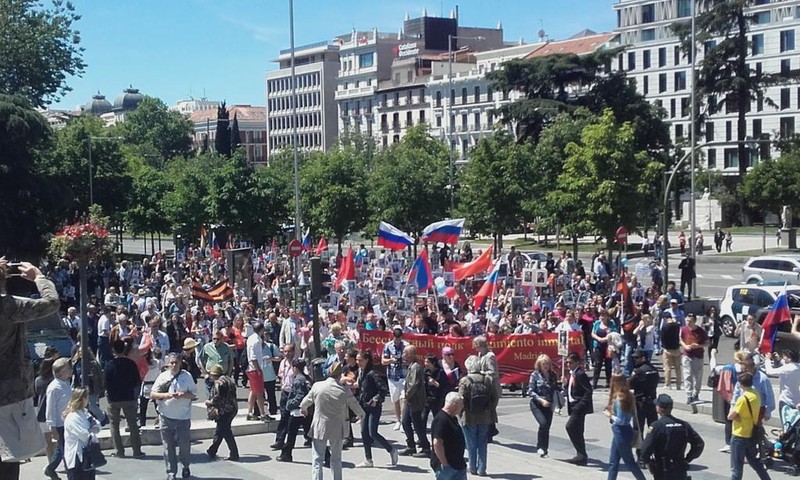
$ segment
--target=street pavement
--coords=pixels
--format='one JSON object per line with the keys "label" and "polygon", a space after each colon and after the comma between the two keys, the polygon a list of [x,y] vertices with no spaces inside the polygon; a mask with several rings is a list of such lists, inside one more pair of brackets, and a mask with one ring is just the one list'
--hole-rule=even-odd
{"label": "street pavement", "polygon": [[[541,458],[535,453],[536,424],[529,410],[528,399],[506,392],[499,406],[499,434],[488,449],[488,473],[491,478],[510,480],[581,478],[605,479],[612,435],[608,421],[601,412],[607,401],[608,390],[600,389],[594,395],[595,413],[586,418],[586,439],[590,462],[587,467],[578,467],[560,461],[572,457],[574,453],[565,431],[566,416],[555,416],[551,432],[550,458]],[[241,456],[240,462],[209,461],[204,453],[211,441],[195,442],[192,446],[192,478],[209,480],[224,479],[255,479],[278,480],[310,478],[311,449],[302,447],[302,436],[294,453],[295,464],[278,463],[275,459],[277,452],[270,451],[268,447],[274,440],[274,434],[261,434],[237,438]],[[374,448],[375,469],[358,469],[353,467],[364,459],[359,437],[360,425],[353,425],[356,429],[356,446],[343,453],[344,478],[358,480],[373,480],[387,474],[405,479],[433,479],[427,459],[401,457],[399,466],[394,467],[385,466],[389,460],[388,453]],[[676,410],[676,416],[690,422],[706,442],[705,452],[692,468],[691,475],[694,480],[720,480],[730,478],[729,456],[717,451],[723,444],[723,427],[713,422],[709,416]],[[144,446],[146,457],[142,459],[108,457],[109,463],[98,472],[98,478],[136,480],[165,478],[161,446]],[[39,479],[45,463],[42,456],[22,466],[22,479]],[[404,442],[401,432],[395,432],[388,421],[394,417],[385,410],[384,415],[385,424],[379,430],[393,444],[402,447]],[[771,471],[772,479],[789,478],[785,463],[777,462]],[[633,477],[623,465],[619,478],[625,480]],[[219,453],[223,457],[228,454],[224,443]],[[746,469],[745,478],[754,478],[754,474]],[[683,395],[675,395],[676,407],[680,402]],[[332,478],[330,471],[325,469],[325,478]]]}

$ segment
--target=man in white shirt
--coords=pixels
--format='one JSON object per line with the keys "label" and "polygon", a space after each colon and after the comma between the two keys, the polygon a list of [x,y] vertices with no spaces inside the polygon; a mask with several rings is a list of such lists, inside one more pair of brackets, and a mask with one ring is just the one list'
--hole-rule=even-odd
{"label": "man in white shirt", "polygon": [[[797,363],[800,358],[800,353],[794,350],[787,349],[782,352],[782,358],[783,364],[778,367],[774,367],[772,361],[765,361],[766,371],[767,375],[779,375],[779,412],[782,412],[784,406],[788,406],[796,410],[800,409],[800,364]],[[778,358],[778,353],[773,353],[773,358]]]}
{"label": "man in white shirt", "polygon": [[74,307],[69,307],[67,310],[67,314],[65,318],[64,316],[63,322],[66,327],[69,331],[70,337],[74,340],[72,341],[77,341],[77,337],[80,330],[81,324],[80,317],[77,313],[77,309]]}
{"label": "man in white shirt", "polygon": [[190,373],[181,369],[182,354],[173,353],[168,356],[167,365],[168,369],[161,373],[156,379],[152,387],[150,398],[157,402],[160,422],[160,430],[168,479],[175,479],[177,475],[177,463],[179,459],[183,466],[182,473],[182,478],[188,478],[190,474],[189,464],[191,451],[190,440],[191,414],[192,401],[196,399],[197,387]]}
{"label": "man in white shirt", "polygon": [[112,359],[112,355],[110,341],[110,331],[112,326],[110,316],[109,309],[106,305],[99,308],[102,312],[98,321],[97,334],[98,334],[97,343],[97,347],[98,361],[100,362],[101,368],[105,368],[105,364]]}
{"label": "man in white shirt", "polygon": [[[246,373],[248,380],[249,387],[247,420],[261,420],[259,416],[254,414],[255,407],[257,406],[260,413],[266,413],[264,406],[264,400],[265,392],[263,372],[261,366],[263,355],[263,342],[262,335],[264,331],[264,325],[257,321],[253,326],[253,333],[249,335],[246,341],[246,352],[248,364]],[[265,419],[269,420],[269,416],[265,415]]]}
{"label": "man in white shirt", "polygon": [[52,480],[57,480],[56,468],[58,468],[64,458],[64,418],[63,414],[68,405],[72,390],[68,380],[72,375],[72,370],[69,359],[61,357],[53,363],[54,380],[48,385],[46,392],[46,421],[51,430],[56,431],[57,445],[48,465],[44,469],[44,475]]}

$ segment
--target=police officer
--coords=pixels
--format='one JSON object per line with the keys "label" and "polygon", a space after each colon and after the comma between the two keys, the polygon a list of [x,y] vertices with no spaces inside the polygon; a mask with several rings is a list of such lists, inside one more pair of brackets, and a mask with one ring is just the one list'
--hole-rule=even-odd
{"label": "police officer", "polygon": [[[657,389],[660,377],[658,371],[648,360],[644,350],[638,349],[633,353],[633,358],[635,363],[635,367],[629,380],[630,385],[634,393],[636,403],[638,434],[641,435],[645,432],[645,421],[649,428],[657,421],[656,407],[654,401],[657,396]],[[640,449],[637,449],[637,456],[641,463]]]}
{"label": "police officer", "polygon": [[[650,430],[641,447],[641,457],[647,464],[655,480],[691,480],[687,475],[689,463],[700,456],[704,448],[704,441],[689,424],[672,416],[673,399],[666,394],[661,394],[654,400],[659,419],[651,425]],[[687,454],[686,447],[687,442],[691,447]]]}

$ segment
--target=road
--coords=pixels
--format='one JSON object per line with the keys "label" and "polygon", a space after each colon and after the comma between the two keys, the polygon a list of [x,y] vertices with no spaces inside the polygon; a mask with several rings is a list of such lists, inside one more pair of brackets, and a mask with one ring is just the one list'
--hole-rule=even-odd
{"label": "road", "polygon": [[[488,449],[488,477],[507,480],[575,478],[605,479],[611,434],[607,419],[600,412],[606,403],[607,389],[595,393],[595,413],[587,417],[586,424],[587,449],[591,460],[588,467],[578,467],[559,461],[575,455],[565,431],[566,416],[555,416],[551,432],[550,458],[540,458],[535,452],[536,425],[528,408],[528,400],[515,395],[505,394],[499,406],[499,434]],[[240,437],[238,443],[242,458],[240,462],[208,461],[204,453],[210,441],[195,442],[192,447],[192,478],[205,479],[264,479],[309,478],[311,451],[299,442],[294,454],[295,463],[289,464],[275,462],[276,452],[269,451],[268,447],[274,440],[273,433]],[[706,442],[705,452],[692,468],[691,476],[695,480],[720,480],[730,478],[728,455],[717,451],[723,444],[722,428],[706,415],[692,415],[686,412],[676,411],[676,416],[690,422]],[[372,480],[386,474],[405,479],[433,479],[426,459],[401,458],[400,465],[393,468],[384,466],[388,460],[388,455],[379,449],[374,450],[375,469],[355,469],[354,465],[363,461],[363,450],[356,432],[356,446],[343,454],[345,477],[352,480]],[[108,457],[109,463],[98,472],[98,478],[124,478],[128,480],[164,478],[164,467],[161,447],[147,446],[143,448],[147,456],[143,459]],[[22,466],[22,479],[40,478],[45,459],[40,457]],[[394,431],[386,422],[379,430],[393,444],[403,446],[402,433]],[[777,462],[771,473],[773,479],[789,478],[783,462]],[[633,477],[623,468],[619,478],[625,480]],[[228,453],[224,445],[219,454],[224,457]],[[747,472],[745,478],[754,478],[753,472]],[[383,418],[387,421],[390,417],[386,412]],[[330,478],[330,471],[325,471],[326,478]],[[676,394],[676,402],[680,400],[680,395]]]}

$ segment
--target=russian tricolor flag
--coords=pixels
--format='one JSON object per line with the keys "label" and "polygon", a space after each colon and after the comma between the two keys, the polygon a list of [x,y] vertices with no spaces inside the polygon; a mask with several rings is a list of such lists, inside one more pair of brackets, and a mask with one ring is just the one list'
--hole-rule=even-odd
{"label": "russian tricolor flag", "polygon": [[412,237],[393,226],[385,222],[381,221],[379,225],[377,244],[393,251],[402,250],[415,242]]}
{"label": "russian tricolor flag", "polygon": [[464,225],[465,219],[453,219],[436,222],[429,225],[423,230],[422,239],[423,242],[436,243],[440,242],[446,244],[453,245],[457,244]]}
{"label": "russian tricolor flag", "polygon": [[776,340],[779,325],[784,322],[791,322],[791,314],[788,303],[788,299],[785,285],[782,293],[777,298],[771,308],[762,324],[763,332],[760,348],[760,352],[764,354],[773,352],[775,340]]}
{"label": "russian tricolor flag", "polygon": [[420,253],[413,263],[409,272],[407,283],[409,284],[414,283],[417,287],[417,291],[421,293],[427,291],[433,284],[433,280],[429,261],[427,253],[427,249],[422,249]]}
{"label": "russian tricolor flag", "polygon": [[494,296],[499,280],[499,272],[502,261],[502,256],[497,258],[494,268],[474,298],[474,307],[476,310],[482,307],[487,298]]}
{"label": "russian tricolor flag", "polygon": [[310,227],[308,227],[303,237],[302,241],[302,245],[303,251],[310,251],[311,249],[311,238]]}

